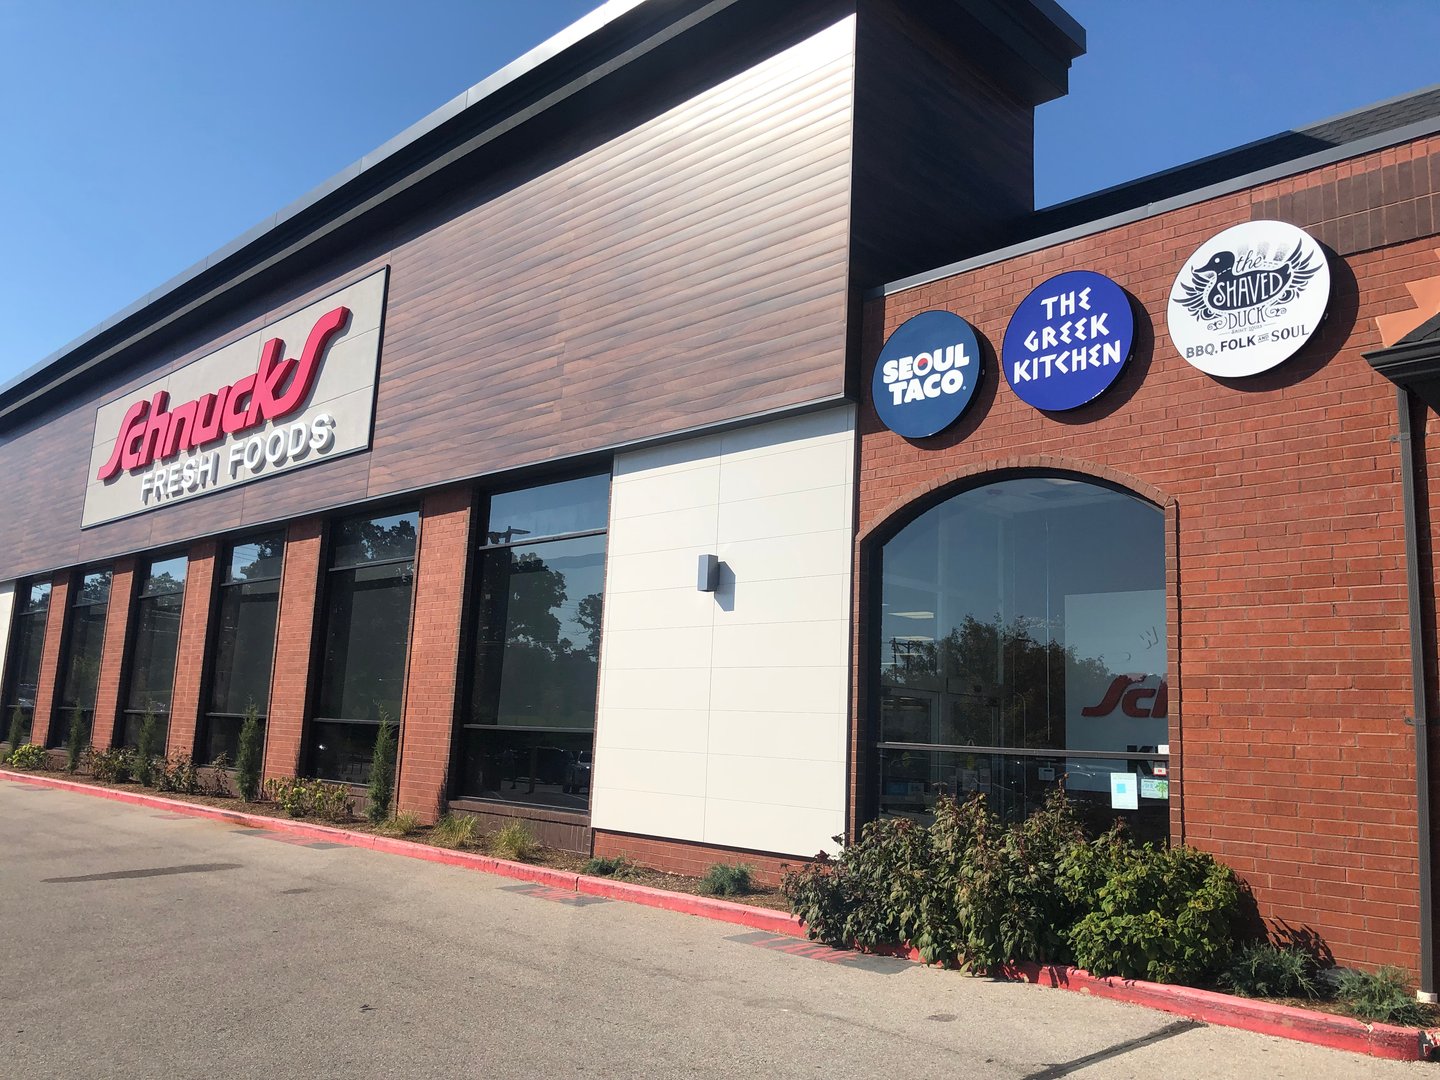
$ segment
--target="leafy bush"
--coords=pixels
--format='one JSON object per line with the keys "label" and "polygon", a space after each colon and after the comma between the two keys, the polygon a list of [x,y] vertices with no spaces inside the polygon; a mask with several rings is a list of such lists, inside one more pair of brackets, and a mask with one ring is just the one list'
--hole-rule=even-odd
{"label": "leafy bush", "polygon": [[153,782],[157,790],[191,795],[198,794],[201,788],[198,771],[189,755],[174,754],[164,758],[156,759],[153,771]]}
{"label": "leafy bush", "polygon": [[490,839],[490,846],[496,855],[518,861],[528,861],[535,856],[538,845],[533,835],[525,824],[519,821],[512,821],[496,832]]}
{"label": "leafy bush", "polygon": [[1069,931],[1077,964],[1093,973],[1164,982],[1196,981],[1213,972],[1227,962],[1232,948],[1231,927],[1240,908],[1240,890],[1232,872],[1208,854],[1189,847],[1162,848],[1129,843],[1118,826],[1091,844],[1075,845],[1066,857],[1060,876],[1061,887],[1071,902],[1088,909]]}
{"label": "leafy bush", "polygon": [[24,712],[17,706],[12,710],[8,732],[8,747],[11,754],[17,749],[26,743],[29,731],[29,727]]}
{"label": "leafy bush", "polygon": [[19,746],[10,754],[9,763],[12,767],[23,770],[34,770],[43,766],[46,759],[46,753],[45,748],[33,743],[26,743]]}
{"label": "leafy bush", "polygon": [[1337,996],[1345,1003],[1354,1016],[1363,1020],[1405,1026],[1419,1026],[1428,1022],[1427,1010],[1416,1000],[1409,988],[1406,974],[1398,968],[1385,965],[1372,973],[1354,969],[1341,972],[1336,983]]}
{"label": "leafy bush", "polygon": [[1304,997],[1315,999],[1321,995],[1314,977],[1316,965],[1313,957],[1302,949],[1291,947],[1280,947],[1264,942],[1248,945],[1236,951],[1220,980],[1221,985],[1238,995],[1248,997]]}
{"label": "leafy bush", "polygon": [[135,750],[134,776],[137,781],[146,787],[154,785],[157,752],[160,748],[159,743],[158,719],[153,709],[148,706],[142,717]]}
{"label": "leafy bush", "polygon": [[242,725],[237,753],[235,779],[240,798],[248,802],[255,802],[260,790],[262,731],[256,706],[253,701],[248,704]]}
{"label": "leafy bush", "polygon": [[476,846],[479,839],[478,834],[477,818],[467,814],[453,815],[446,814],[439,819],[431,830],[430,837],[431,841],[441,846],[457,849]]}
{"label": "leafy bush", "polygon": [[210,771],[208,775],[208,782],[201,784],[203,794],[214,797],[227,797],[231,794],[229,784],[228,771],[231,767],[230,759],[226,753],[222,752],[211,761],[207,767]]}
{"label": "leafy bush", "polygon": [[389,817],[394,788],[396,737],[388,712],[382,707],[379,711],[379,725],[372,754],[368,790],[367,818],[373,823],[379,823]]}
{"label": "leafy bush", "polygon": [[329,822],[343,822],[350,819],[354,801],[347,785],[312,779],[273,777],[264,784],[266,795],[291,817],[313,816]]}
{"label": "leafy bush", "polygon": [[393,817],[377,824],[375,831],[383,835],[395,837],[407,837],[419,832],[422,826],[418,816],[408,811],[403,811],[398,813]]}
{"label": "leafy bush", "polygon": [[588,860],[582,868],[581,872],[587,875],[613,878],[619,880],[625,880],[634,876],[639,867],[631,860],[623,856],[612,856],[610,857],[595,857]]}
{"label": "leafy bush", "polygon": [[95,779],[103,781],[122,783],[131,779],[135,765],[135,757],[134,752],[117,746],[107,749],[92,749],[90,756],[91,772]]}
{"label": "leafy bush", "polygon": [[736,896],[749,894],[753,888],[752,879],[753,867],[745,864],[730,864],[718,863],[710,866],[701,881],[700,888],[703,893],[713,896]]}
{"label": "leafy bush", "polygon": [[72,775],[76,773],[80,767],[82,754],[88,742],[88,731],[83,710],[78,705],[72,708],[66,747],[67,755],[66,771]]}

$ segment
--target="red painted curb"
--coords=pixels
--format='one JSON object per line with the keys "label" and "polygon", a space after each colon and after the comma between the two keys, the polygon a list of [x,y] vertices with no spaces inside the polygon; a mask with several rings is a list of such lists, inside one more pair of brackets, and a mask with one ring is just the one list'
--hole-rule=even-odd
{"label": "red painted curb", "polygon": [[98,787],[70,780],[0,769],[0,776],[23,783],[59,789],[92,796],[311,839],[378,851],[545,885],[562,890],[615,899],[669,911],[700,916],[774,933],[804,938],[804,929],[795,917],[782,912],[664,890],[501,859],[325,825],[269,817],[131,791]]}
{"label": "red painted curb", "polygon": [[1007,965],[998,973],[1007,978],[1086,993],[1099,997],[1140,1005],[1212,1023],[1381,1058],[1416,1061],[1426,1059],[1426,1050],[1434,1044],[1437,1033],[1383,1024],[1370,1024],[1344,1016],[1257,1001],[1185,986],[1096,976],[1075,967],[1029,963]]}

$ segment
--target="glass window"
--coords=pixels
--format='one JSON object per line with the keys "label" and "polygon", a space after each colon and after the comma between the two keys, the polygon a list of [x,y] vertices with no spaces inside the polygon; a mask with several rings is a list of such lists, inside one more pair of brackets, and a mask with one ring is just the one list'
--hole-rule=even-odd
{"label": "glass window", "polygon": [[136,747],[145,715],[153,713],[158,721],[157,751],[162,753],[166,743],[188,561],[185,556],[150,560],[140,578],[135,613],[135,633],[129,669],[128,688],[119,741],[122,746]]}
{"label": "glass window", "polygon": [[87,743],[93,728],[95,702],[111,585],[111,570],[89,572],[81,577],[73,598],[62,654],[62,673],[59,706],[50,719],[48,745],[56,748],[67,744],[72,716],[76,709],[80,709]]}
{"label": "glass window", "polygon": [[49,609],[51,587],[49,583],[23,583],[16,589],[16,606],[9,648],[3,714],[0,718],[0,731],[7,736],[14,716],[18,710],[26,739],[33,728],[34,707]]}
{"label": "glass window", "polygon": [[[494,496],[478,559],[473,657],[457,752],[458,794],[584,811],[589,801],[605,566],[608,475]],[[568,529],[573,533],[536,543],[531,537]],[[575,498],[575,506],[561,505],[561,497]]]}
{"label": "glass window", "polygon": [[331,561],[327,580],[322,659],[316,715],[309,730],[307,747],[311,766],[316,776],[356,783],[367,783],[375,736],[382,709],[398,727],[400,722],[418,530],[417,511],[376,518],[352,518],[337,522],[332,528]]}
{"label": "glass window", "polygon": [[238,754],[240,733],[246,711],[253,705],[263,725],[267,717],[285,536],[279,533],[235,542],[228,549],[219,589],[208,703],[196,741],[196,760],[212,762],[223,753],[233,766]]}
{"label": "glass window", "polygon": [[959,494],[920,516],[886,544],[881,555],[882,588],[878,658],[880,809],[885,814],[925,815],[940,791],[960,796],[983,790],[996,810],[1011,820],[1023,816],[1059,785],[1098,827],[1123,816],[1146,838],[1168,835],[1168,722],[1163,512],[1149,503],[1109,488],[1069,479],[1036,477],[999,482]]}

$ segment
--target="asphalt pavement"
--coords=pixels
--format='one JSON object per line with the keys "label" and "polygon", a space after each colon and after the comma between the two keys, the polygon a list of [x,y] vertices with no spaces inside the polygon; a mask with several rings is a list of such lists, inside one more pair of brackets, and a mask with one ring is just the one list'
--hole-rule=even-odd
{"label": "asphalt pavement", "polygon": [[815,959],[788,951],[795,943],[704,919],[530,886],[468,870],[258,831],[0,779],[0,1077],[487,1077],[932,1077],[1018,1080],[1257,1077],[1306,1080],[1440,1076],[1440,1066],[1379,1061],[1040,987],[994,982],[890,959],[850,956]]}

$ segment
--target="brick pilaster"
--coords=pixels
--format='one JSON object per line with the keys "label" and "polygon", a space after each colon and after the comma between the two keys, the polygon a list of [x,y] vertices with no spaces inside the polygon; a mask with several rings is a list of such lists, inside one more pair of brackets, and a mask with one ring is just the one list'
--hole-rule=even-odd
{"label": "brick pilaster", "polygon": [[401,733],[397,808],[433,822],[444,798],[455,715],[462,616],[470,534],[472,495],[468,489],[443,491],[426,497],[422,505],[403,727]]}
{"label": "brick pilaster", "polygon": [[57,695],[59,672],[59,661],[69,606],[70,578],[68,574],[57,574],[53,581],[39,672],[30,741],[42,746],[46,745],[51,718]]}
{"label": "brick pilaster", "polygon": [[120,703],[120,692],[128,634],[128,625],[132,614],[136,574],[135,558],[125,557],[113,563],[110,597],[108,606],[91,737],[93,747],[106,750],[113,744]]}
{"label": "brick pilaster", "polygon": [[196,542],[190,549],[173,687],[167,752],[191,756],[201,705],[202,674],[211,615],[218,545],[214,539]]}
{"label": "brick pilaster", "polygon": [[316,622],[317,594],[321,572],[323,520],[315,516],[291,523],[287,532],[276,635],[276,646],[266,734],[264,776],[296,776],[300,756]]}

